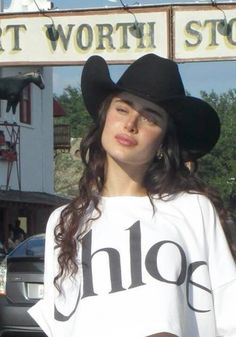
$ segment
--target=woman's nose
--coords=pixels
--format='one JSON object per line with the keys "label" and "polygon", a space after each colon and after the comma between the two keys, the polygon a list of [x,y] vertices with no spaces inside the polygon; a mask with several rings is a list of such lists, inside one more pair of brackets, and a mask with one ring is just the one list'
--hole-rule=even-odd
{"label": "woman's nose", "polygon": [[138,117],[134,116],[129,116],[126,121],[125,123],[125,127],[127,131],[133,133],[137,133],[138,131]]}

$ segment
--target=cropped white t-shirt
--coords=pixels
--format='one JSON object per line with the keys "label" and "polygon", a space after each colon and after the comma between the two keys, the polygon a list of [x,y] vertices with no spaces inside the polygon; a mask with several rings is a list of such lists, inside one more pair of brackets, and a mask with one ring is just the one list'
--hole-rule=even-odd
{"label": "cropped white t-shirt", "polygon": [[59,295],[53,284],[53,280],[58,271],[57,258],[57,250],[54,250],[54,228],[57,223],[62,207],[53,212],[49,219],[46,232],[45,269],[45,297],[28,311],[49,337],[145,337],[162,332],[168,332],[181,337],[236,337],[236,272],[235,263],[231,255],[215,209],[206,197],[196,194],[183,193],[171,200],[154,200],[155,213],[148,197],[102,197],[100,203],[101,217],[93,222],[91,227],[84,237],[77,256],[80,270],[75,278],[67,278],[63,285],[63,294]]}

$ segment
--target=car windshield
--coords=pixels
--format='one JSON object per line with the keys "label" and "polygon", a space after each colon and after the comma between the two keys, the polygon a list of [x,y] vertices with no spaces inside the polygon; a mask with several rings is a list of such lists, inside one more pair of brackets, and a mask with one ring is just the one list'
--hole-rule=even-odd
{"label": "car windshield", "polygon": [[35,238],[30,238],[24,241],[12,251],[9,255],[11,257],[44,257],[44,251],[45,241],[44,237],[33,237]]}

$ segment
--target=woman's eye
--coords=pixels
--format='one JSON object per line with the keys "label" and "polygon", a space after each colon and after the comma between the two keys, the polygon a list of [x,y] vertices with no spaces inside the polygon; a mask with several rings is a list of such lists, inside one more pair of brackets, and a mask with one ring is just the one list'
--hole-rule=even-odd
{"label": "woman's eye", "polygon": [[145,116],[143,116],[141,117],[143,122],[145,122],[149,124],[156,124],[154,120],[153,119],[153,118]]}
{"label": "woman's eye", "polygon": [[121,113],[127,113],[128,111],[126,108],[122,107],[117,107],[116,110]]}

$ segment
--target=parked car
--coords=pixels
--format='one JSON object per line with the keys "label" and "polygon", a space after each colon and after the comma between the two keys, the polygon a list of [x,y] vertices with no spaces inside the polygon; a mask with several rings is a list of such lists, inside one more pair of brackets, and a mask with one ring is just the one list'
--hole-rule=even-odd
{"label": "parked car", "polygon": [[43,281],[45,234],[39,234],[30,237],[21,243],[12,251],[5,258],[0,265],[0,337],[7,337],[15,335],[15,336],[20,337],[46,336],[27,312],[27,310],[43,296]]}

